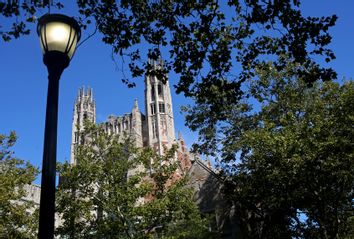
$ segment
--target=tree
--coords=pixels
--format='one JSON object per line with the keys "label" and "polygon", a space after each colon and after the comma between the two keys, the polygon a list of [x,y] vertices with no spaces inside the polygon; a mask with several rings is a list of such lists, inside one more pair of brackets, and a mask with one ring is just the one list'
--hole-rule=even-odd
{"label": "tree", "polygon": [[[218,134],[223,135],[219,153],[222,157],[225,174],[230,176],[227,192],[234,205],[241,222],[241,227],[246,238],[337,238],[341,235],[346,235],[352,225],[354,192],[354,145],[352,140],[354,120],[353,110],[354,104],[354,84],[351,80],[343,83],[317,83],[310,89],[305,83],[294,76],[293,72],[302,66],[289,64],[288,69],[278,72],[272,63],[268,63],[258,70],[260,80],[251,82],[249,90],[251,99],[244,99],[242,104],[235,105]],[[255,101],[259,102],[260,109],[252,109]]]}
{"label": "tree", "polygon": [[29,163],[26,163],[22,160],[15,158],[11,149],[15,143],[17,138],[15,133],[11,132],[8,136],[0,134],[0,237],[5,238],[36,238],[36,231],[38,222],[38,218],[35,214],[35,208],[33,202],[23,200],[26,195],[25,186],[32,183],[39,171]]}
{"label": "tree", "polygon": [[[294,73],[309,84],[319,80],[327,81],[336,78],[334,70],[320,65],[321,60],[328,62],[335,58],[334,53],[327,47],[331,40],[329,30],[335,23],[337,18],[335,15],[327,17],[306,17],[301,13],[301,0],[248,0],[244,1],[234,0],[224,1],[212,0],[198,1],[194,0],[186,1],[154,1],[148,0],[122,1],[77,0],[78,12],[76,17],[84,29],[101,32],[102,41],[111,46],[114,55],[122,57],[130,69],[132,78],[139,78],[147,71],[153,71],[161,80],[169,70],[181,75],[175,91],[195,100],[196,108],[204,107],[204,114],[196,116],[189,115],[191,121],[199,121],[213,129],[219,121],[223,121],[230,110],[229,106],[239,101],[243,94],[242,86],[247,79],[255,77],[255,69],[268,59],[276,59],[275,66],[278,70],[285,69],[287,62],[282,60],[280,56],[287,54],[291,61],[307,67]],[[38,11],[43,12],[43,8],[52,7],[62,8],[64,1],[58,1],[54,4],[49,4],[50,1],[35,0],[28,2],[9,1],[0,3],[0,14],[7,18],[14,18],[13,25],[2,27],[1,36],[6,41],[29,33],[28,23],[36,21]],[[161,55],[166,67],[155,69],[147,61],[146,56],[157,61]],[[123,81],[132,87],[136,84],[133,80],[124,77]],[[190,127],[195,130],[201,129],[189,121]]]}
{"label": "tree", "polygon": [[[205,238],[209,234],[206,222],[201,217],[196,206],[192,200],[192,191],[185,186],[185,178],[176,178],[176,166],[172,160],[175,154],[175,148],[171,149],[163,156],[159,156],[150,149],[137,149],[129,138],[125,140],[120,139],[115,135],[109,135],[100,127],[87,123],[81,137],[85,140],[84,144],[77,147],[76,153],[77,165],[71,165],[67,163],[61,165],[59,171],[62,179],[57,192],[57,211],[61,217],[62,225],[57,228],[56,235],[69,238]],[[182,225],[189,225],[188,230],[174,231],[173,229]]]}

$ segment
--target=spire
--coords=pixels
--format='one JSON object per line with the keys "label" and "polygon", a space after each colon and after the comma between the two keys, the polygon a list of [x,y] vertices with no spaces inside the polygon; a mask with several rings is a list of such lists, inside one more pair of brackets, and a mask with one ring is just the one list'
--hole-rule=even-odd
{"label": "spire", "polygon": [[159,66],[163,67],[164,64],[162,63],[164,63],[161,57],[162,56],[159,56],[158,61],[157,61]]}
{"label": "spire", "polygon": [[183,137],[180,131],[178,131],[178,140],[183,140]]}
{"label": "spire", "polygon": [[80,89],[80,97],[83,98],[85,94],[85,88],[83,85]]}
{"label": "spire", "polygon": [[87,94],[91,102],[93,99],[93,97],[92,88],[88,87]]}
{"label": "spire", "polygon": [[156,60],[149,58],[148,59],[148,64],[152,66],[152,69],[156,70],[157,69],[163,69],[164,67],[164,62],[161,57],[160,55],[157,60]]}
{"label": "spire", "polygon": [[137,98],[135,98],[134,103],[134,109],[138,109],[136,110],[140,109],[138,107],[138,102]]}
{"label": "spire", "polygon": [[81,101],[79,100],[82,99],[82,95],[84,95],[82,93],[83,89],[81,86],[78,90],[77,99],[77,101]]}

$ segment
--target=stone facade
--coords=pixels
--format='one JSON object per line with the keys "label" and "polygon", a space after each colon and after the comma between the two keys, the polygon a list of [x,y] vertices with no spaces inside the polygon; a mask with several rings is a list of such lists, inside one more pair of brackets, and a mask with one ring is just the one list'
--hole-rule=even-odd
{"label": "stone facade", "polygon": [[209,162],[203,161],[196,157],[195,157],[188,172],[189,181],[188,186],[193,188],[194,192],[193,200],[197,203],[200,211],[203,215],[208,215],[212,217],[211,227],[217,230],[221,233],[221,238],[226,239],[242,238],[239,229],[239,225],[232,204],[228,202],[223,192],[223,179],[214,171]]}
{"label": "stone facade", "polygon": [[35,207],[38,207],[40,203],[40,193],[41,189],[39,185],[32,184],[30,185],[26,185],[25,184],[24,189],[26,193],[26,197],[23,198],[24,201],[30,201],[34,203]]}
{"label": "stone facade", "polygon": [[[40,198],[41,188],[39,185],[32,184],[30,185],[25,185],[24,188],[26,195],[24,198],[21,199],[24,201],[28,201],[33,202],[33,207],[31,208],[27,208],[27,211],[32,214],[37,209],[39,209],[40,202]],[[55,227],[57,227],[63,223],[58,215],[59,214],[55,214]]]}

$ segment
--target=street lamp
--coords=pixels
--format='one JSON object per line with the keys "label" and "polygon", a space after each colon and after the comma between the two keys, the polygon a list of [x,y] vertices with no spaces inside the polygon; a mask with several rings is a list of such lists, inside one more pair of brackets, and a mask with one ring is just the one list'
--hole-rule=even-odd
{"label": "street lamp", "polygon": [[48,70],[48,87],[44,141],[44,146],[42,171],[41,190],[40,203],[39,226],[38,238],[45,239],[50,239],[54,237],[55,207],[55,189],[56,167],[57,130],[58,101],[60,75],[69,64],[71,59],[75,51],[77,43],[80,39],[81,33],[79,25],[74,18],[59,14],[47,14],[38,19],[37,32],[40,38],[40,43],[43,54],[43,61]]}

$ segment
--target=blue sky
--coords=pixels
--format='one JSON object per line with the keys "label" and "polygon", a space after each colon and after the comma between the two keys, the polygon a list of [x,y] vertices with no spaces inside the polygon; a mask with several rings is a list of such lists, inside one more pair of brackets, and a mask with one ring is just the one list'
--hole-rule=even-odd
{"label": "blue sky", "polygon": [[[41,167],[43,148],[44,125],[47,89],[47,70],[42,61],[42,55],[37,34],[33,30],[31,35],[6,43],[0,41],[0,98],[1,102],[0,119],[0,133],[8,134],[11,130],[15,130],[19,138],[15,148],[16,156],[29,161],[36,166]],[[109,47],[100,42],[99,36],[95,36],[79,47],[72,61],[61,77],[59,103],[58,136],[58,148],[57,159],[61,162],[69,160],[70,154],[71,131],[73,107],[78,88],[82,86],[89,86],[93,88],[97,111],[97,121],[103,121],[111,114],[120,115],[131,111],[135,98],[139,99],[139,108],[145,113],[143,97],[144,93],[143,81],[138,82],[138,86],[133,89],[129,89],[121,83],[122,73],[118,70],[111,58],[111,51]],[[354,74],[354,1],[348,0],[304,0],[302,7],[305,15],[319,16],[337,14],[339,18],[336,25],[331,31],[333,38],[332,48],[335,52],[337,59],[328,65],[335,68],[340,79],[344,77],[351,78]],[[189,102],[181,95],[177,95],[172,91],[176,131],[181,131],[189,146],[197,139],[196,134],[192,134],[184,125],[184,119],[180,112],[180,106]],[[174,84],[178,80],[176,75],[170,74],[170,84]],[[72,9],[63,8],[59,13],[71,15]],[[1,25],[7,22],[0,17]]]}

